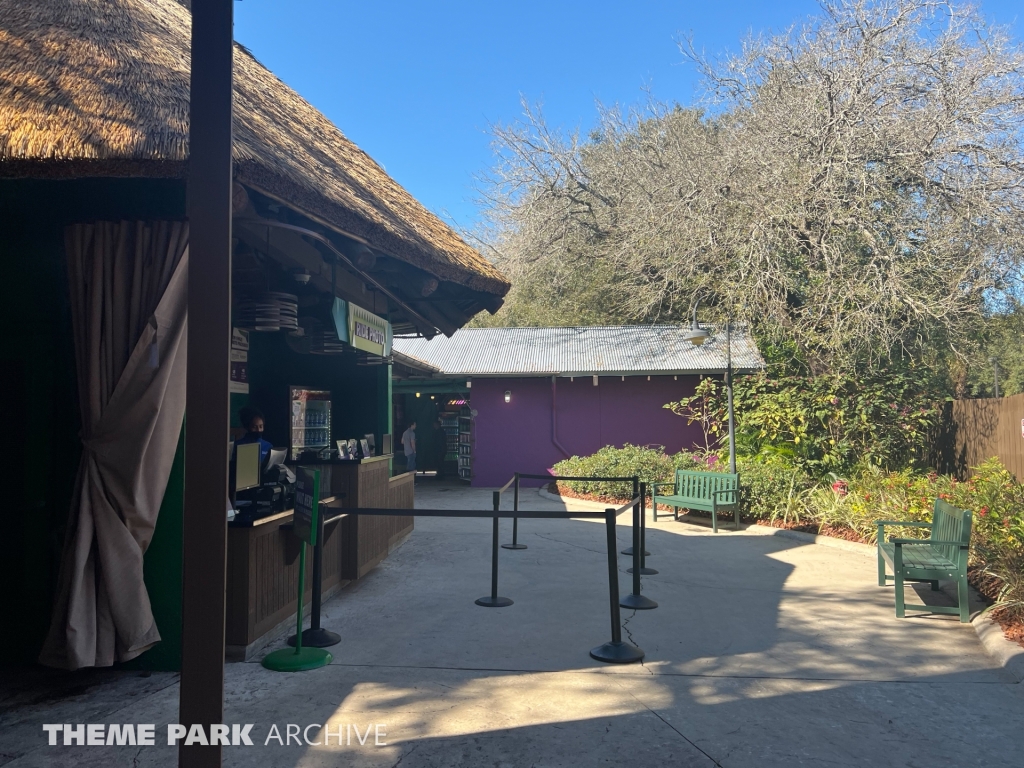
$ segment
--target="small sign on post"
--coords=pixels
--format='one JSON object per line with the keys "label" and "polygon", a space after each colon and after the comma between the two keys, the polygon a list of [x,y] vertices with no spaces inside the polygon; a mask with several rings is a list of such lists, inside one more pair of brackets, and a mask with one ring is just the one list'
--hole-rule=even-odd
{"label": "small sign on post", "polygon": [[275,671],[292,672],[312,669],[328,665],[334,657],[322,648],[302,647],[303,603],[305,583],[306,544],[315,545],[318,527],[320,471],[299,467],[296,473],[296,491],[293,524],[293,532],[300,540],[297,616],[296,642],[294,649],[284,648],[268,654],[262,661],[262,666]]}
{"label": "small sign on post", "polygon": [[311,470],[304,467],[299,467],[296,472],[293,532],[298,538],[312,546],[316,546],[316,536],[318,527],[320,470]]}

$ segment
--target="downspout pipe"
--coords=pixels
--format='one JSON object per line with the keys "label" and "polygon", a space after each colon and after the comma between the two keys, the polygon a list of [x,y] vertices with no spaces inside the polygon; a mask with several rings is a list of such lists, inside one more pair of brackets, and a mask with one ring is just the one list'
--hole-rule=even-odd
{"label": "downspout pipe", "polygon": [[557,428],[557,376],[551,376],[552,408],[552,420],[551,424],[552,432],[552,441],[555,447],[559,449],[567,459],[571,456],[568,450],[564,448],[558,439]]}

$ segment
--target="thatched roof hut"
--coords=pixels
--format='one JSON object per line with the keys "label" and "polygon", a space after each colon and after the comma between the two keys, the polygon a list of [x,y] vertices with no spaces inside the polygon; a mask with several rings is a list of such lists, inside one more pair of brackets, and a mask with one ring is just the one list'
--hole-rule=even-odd
{"label": "thatched roof hut", "polygon": [[[185,177],[187,172],[189,116],[190,11],[173,0],[6,0],[0,6],[0,177],[67,178],[98,177]],[[504,276],[446,225],[427,210],[317,110],[260,64],[243,46],[235,44],[234,158],[236,182],[299,210],[309,218],[448,283],[497,299],[510,287]]]}

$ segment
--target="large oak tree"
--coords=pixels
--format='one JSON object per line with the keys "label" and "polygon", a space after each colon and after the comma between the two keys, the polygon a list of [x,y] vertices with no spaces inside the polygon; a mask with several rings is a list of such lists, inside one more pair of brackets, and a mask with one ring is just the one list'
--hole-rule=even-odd
{"label": "large oak tree", "polygon": [[490,228],[483,242],[516,285],[497,322],[522,324],[680,321],[696,298],[753,323],[761,334],[794,344],[817,370],[847,367],[926,348],[960,352],[982,318],[1020,290],[1024,225],[1024,53],[1004,30],[990,25],[973,8],[923,0],[828,0],[818,17],[782,33],[749,38],[738,53],[719,59],[707,58],[686,39],[680,49],[702,72],[707,98],[696,109],[650,101],[641,109],[601,108],[598,128],[587,136],[550,129],[539,112],[527,108],[522,122],[494,128],[499,162],[484,185]]}

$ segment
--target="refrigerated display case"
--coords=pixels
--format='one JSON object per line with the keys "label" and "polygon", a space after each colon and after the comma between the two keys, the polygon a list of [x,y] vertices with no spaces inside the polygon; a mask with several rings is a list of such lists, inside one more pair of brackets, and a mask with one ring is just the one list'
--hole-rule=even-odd
{"label": "refrigerated display case", "polygon": [[440,417],[441,424],[445,435],[445,454],[442,461],[456,462],[458,457],[459,443],[459,417],[458,413],[445,412]]}
{"label": "refrigerated display case", "polygon": [[289,447],[289,458],[294,461],[307,452],[319,453],[331,447],[331,391],[317,390],[292,386],[289,391],[291,407],[291,441]]}
{"label": "refrigerated display case", "polygon": [[459,419],[458,472],[459,478],[466,481],[470,481],[472,477],[472,410],[468,407],[463,407],[460,412]]}

